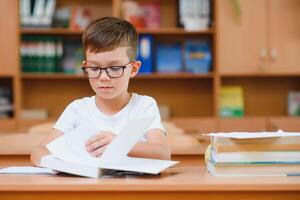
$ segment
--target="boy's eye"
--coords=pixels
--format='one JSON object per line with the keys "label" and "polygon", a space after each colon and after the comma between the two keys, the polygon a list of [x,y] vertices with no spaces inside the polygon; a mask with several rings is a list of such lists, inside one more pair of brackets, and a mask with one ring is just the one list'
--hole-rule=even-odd
{"label": "boy's eye", "polygon": [[117,66],[112,66],[108,68],[112,71],[118,71],[123,67]]}
{"label": "boy's eye", "polygon": [[92,71],[98,71],[100,69],[97,67],[90,67],[88,68]]}

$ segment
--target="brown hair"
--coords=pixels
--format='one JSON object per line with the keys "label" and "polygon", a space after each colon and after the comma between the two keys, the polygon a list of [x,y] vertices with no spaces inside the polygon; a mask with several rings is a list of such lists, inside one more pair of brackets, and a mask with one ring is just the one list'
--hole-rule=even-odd
{"label": "brown hair", "polygon": [[125,20],[113,17],[106,17],[95,20],[91,23],[84,32],[82,38],[82,42],[84,54],[88,51],[96,53],[100,52],[113,50],[119,47],[129,47],[127,53],[128,56],[131,61],[136,59],[137,51],[138,34],[135,28],[132,24]]}

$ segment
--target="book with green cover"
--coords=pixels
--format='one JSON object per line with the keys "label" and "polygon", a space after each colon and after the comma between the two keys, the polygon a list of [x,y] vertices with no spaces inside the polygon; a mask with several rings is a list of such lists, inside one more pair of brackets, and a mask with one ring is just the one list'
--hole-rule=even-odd
{"label": "book with green cover", "polygon": [[244,105],[243,90],[241,86],[222,86],[220,92],[220,102],[219,115],[222,117],[243,117],[244,115]]}

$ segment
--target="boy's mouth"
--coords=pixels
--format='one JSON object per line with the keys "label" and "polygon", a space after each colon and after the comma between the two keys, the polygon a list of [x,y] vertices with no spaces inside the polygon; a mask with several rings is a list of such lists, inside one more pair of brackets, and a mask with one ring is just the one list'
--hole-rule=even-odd
{"label": "boy's mouth", "polygon": [[98,89],[103,90],[109,90],[113,88],[114,87],[106,86],[102,86],[98,87]]}

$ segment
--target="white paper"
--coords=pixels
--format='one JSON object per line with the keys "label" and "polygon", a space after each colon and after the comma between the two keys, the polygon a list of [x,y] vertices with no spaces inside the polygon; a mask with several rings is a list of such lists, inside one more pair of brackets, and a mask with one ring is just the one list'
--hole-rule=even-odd
{"label": "white paper", "polygon": [[238,139],[247,139],[258,138],[262,138],[281,137],[285,137],[300,136],[300,132],[284,132],[281,130],[280,130],[276,132],[238,132],[222,133],[218,133],[202,134],[206,136],[222,137]]}
{"label": "white paper", "polygon": [[101,161],[104,162],[111,162],[118,161],[127,157],[127,155],[133,147],[143,136],[148,128],[153,122],[155,118],[153,117],[144,117],[146,118],[142,118],[134,120],[128,121],[128,122],[122,129],[122,130],[117,136],[108,146],[105,150],[101,157]]}
{"label": "white paper", "polygon": [[26,166],[17,166],[13,167],[9,167],[0,169],[0,174],[56,174],[57,172],[51,169],[45,168],[36,167]]}
{"label": "white paper", "polygon": [[51,142],[46,146],[50,153],[56,157],[67,162],[73,163],[76,164],[82,164],[94,166],[98,166],[98,164],[100,160],[100,158],[95,158],[91,156],[86,152],[85,147],[84,145],[86,140],[85,139],[84,134],[86,133],[83,129],[78,127],[78,128],[69,133],[62,136]]}
{"label": "white paper", "polygon": [[100,158],[96,158],[89,155],[86,151],[85,147],[85,143],[94,133],[87,131],[87,127],[79,127],[75,129],[71,132],[62,136],[48,144],[47,147],[51,154],[62,160],[73,163],[81,164],[100,167],[107,164],[124,159],[128,156],[127,155],[134,145],[141,139],[145,132],[154,120],[154,117],[146,117],[135,120],[131,120],[124,126],[122,130],[108,146]]}

